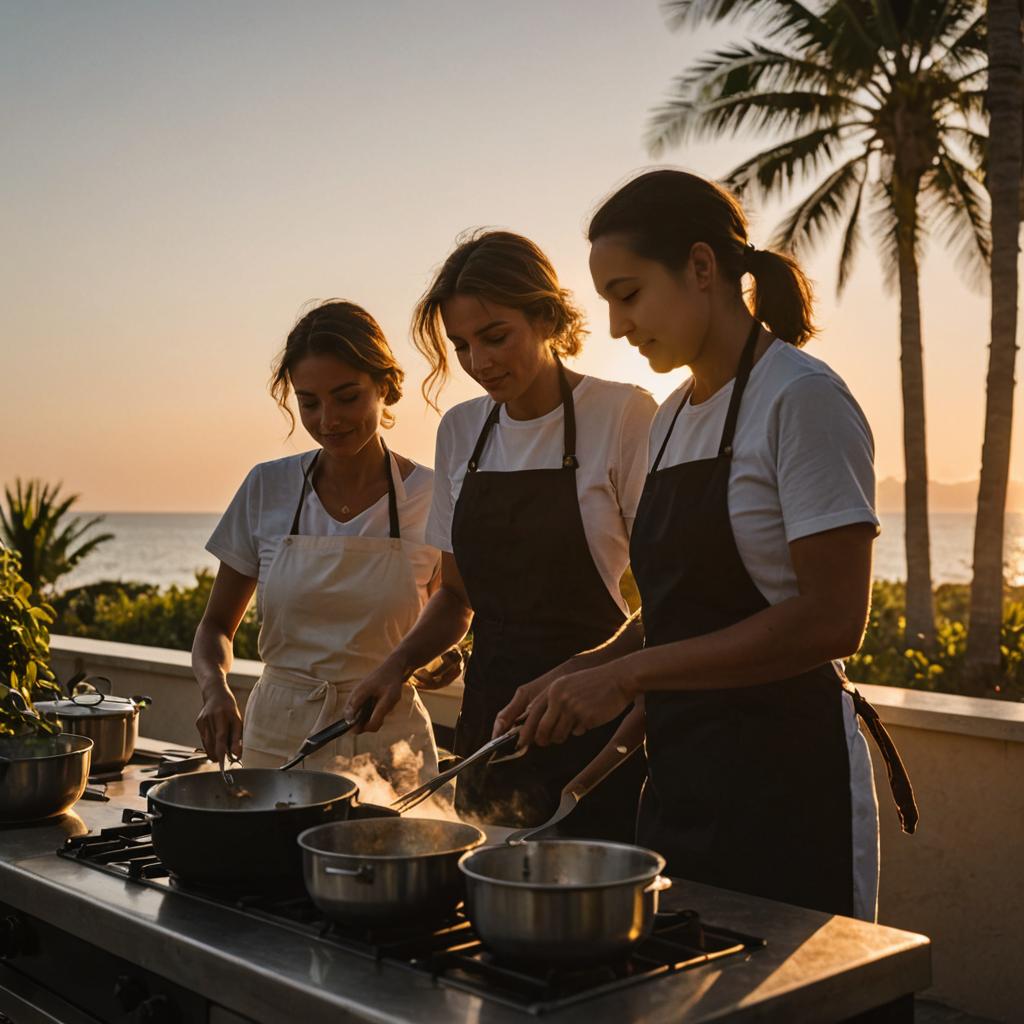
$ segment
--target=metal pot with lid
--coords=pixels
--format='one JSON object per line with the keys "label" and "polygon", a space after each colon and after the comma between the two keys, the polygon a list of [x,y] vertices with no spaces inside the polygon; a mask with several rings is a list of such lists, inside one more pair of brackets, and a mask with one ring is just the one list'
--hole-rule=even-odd
{"label": "metal pot with lid", "polygon": [[[83,682],[90,684],[86,692],[76,692],[67,699],[34,702],[34,707],[41,715],[55,716],[64,732],[87,737],[94,741],[91,772],[95,774],[119,771],[128,763],[134,752],[139,732],[138,721],[140,709],[151,703],[150,697],[141,696],[123,697],[109,693],[111,681],[103,676],[79,677],[70,681],[69,686]],[[106,684],[107,692],[101,692],[96,686]]]}

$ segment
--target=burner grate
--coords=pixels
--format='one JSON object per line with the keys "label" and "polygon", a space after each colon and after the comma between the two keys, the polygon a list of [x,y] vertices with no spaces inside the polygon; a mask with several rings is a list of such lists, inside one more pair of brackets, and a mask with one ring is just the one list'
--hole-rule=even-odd
{"label": "burner grate", "polygon": [[132,882],[221,906],[374,960],[431,976],[436,985],[457,989],[532,1015],[541,1015],[678,972],[695,969],[720,959],[751,953],[765,945],[765,940],[703,922],[692,909],[658,913],[653,934],[624,961],[610,965],[572,970],[552,970],[541,965],[504,962],[487,951],[460,910],[450,920],[415,926],[346,928],[325,918],[305,894],[227,893],[184,885],[171,877],[158,858],[151,843],[148,822],[112,826],[94,834],[68,839],[58,855]]}

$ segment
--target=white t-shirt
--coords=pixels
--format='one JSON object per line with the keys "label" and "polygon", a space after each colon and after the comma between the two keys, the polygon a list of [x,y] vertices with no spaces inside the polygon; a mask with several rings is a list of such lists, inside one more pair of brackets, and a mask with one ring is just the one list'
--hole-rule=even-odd
{"label": "white t-shirt", "polygon": [[[648,392],[633,385],[584,376],[573,390],[576,424],[577,492],[584,532],[594,563],[614,600],[625,609],[618,585],[628,563],[629,535],[646,474],[648,436],[657,404]],[[453,513],[476,441],[494,403],[485,395],[454,406],[443,416],[437,433],[435,466],[436,482],[426,534],[427,542],[445,551],[452,552],[451,532]],[[478,469],[501,472],[560,467],[565,433],[562,404],[547,414],[531,420],[512,420],[504,407],[488,438]]]}
{"label": "white t-shirt", "polygon": [[[258,579],[258,603],[262,609],[262,593],[268,570],[283,538],[289,533],[302,486],[303,473],[314,455],[313,451],[257,464],[248,474],[209,539],[206,549],[223,562],[242,574]],[[424,535],[431,499],[434,474],[431,468],[416,464],[406,479],[402,479],[397,463],[391,459],[397,501],[401,538],[421,547],[408,548],[422,603],[426,602],[428,584],[440,568],[440,554],[435,548],[426,546]],[[341,522],[328,515],[313,487],[308,487],[299,522],[299,534],[321,536],[330,535],[388,537],[390,533],[388,498],[386,493],[374,504],[347,522]]]}
{"label": "white t-shirt", "polygon": [[[874,509],[875,489],[873,439],[866,418],[840,377],[820,360],[777,338],[753,367],[741,401],[733,447],[728,494],[730,520],[739,554],[753,582],[771,605],[798,595],[797,581],[787,544],[800,538],[855,523],[879,524]],[[698,406],[686,403],[677,420],[658,469],[716,456],[735,379]],[[689,379],[660,406],[651,431],[650,463],[657,457],[672,418],[693,384]]]}

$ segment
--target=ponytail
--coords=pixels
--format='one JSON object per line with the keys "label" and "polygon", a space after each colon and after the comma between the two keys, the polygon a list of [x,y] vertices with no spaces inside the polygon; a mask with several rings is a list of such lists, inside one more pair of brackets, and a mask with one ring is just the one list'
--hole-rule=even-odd
{"label": "ponytail", "polygon": [[602,203],[592,218],[588,230],[588,240],[619,233],[639,256],[657,261],[675,271],[687,265],[693,245],[702,241],[714,251],[721,274],[734,283],[740,296],[742,277],[749,272],[754,281],[752,314],[777,337],[798,347],[804,344],[817,332],[813,322],[813,297],[811,284],[797,262],[789,255],[769,250],[756,250],[748,241],[748,221],[736,197],[715,183],[681,170],[665,169],[646,172],[628,182]]}
{"label": "ponytail", "polygon": [[753,316],[770,330],[773,335],[798,347],[802,346],[818,332],[813,322],[813,293],[811,283],[795,259],[788,255],[770,250],[759,250],[750,248],[745,259],[746,268],[754,280],[753,297]]}

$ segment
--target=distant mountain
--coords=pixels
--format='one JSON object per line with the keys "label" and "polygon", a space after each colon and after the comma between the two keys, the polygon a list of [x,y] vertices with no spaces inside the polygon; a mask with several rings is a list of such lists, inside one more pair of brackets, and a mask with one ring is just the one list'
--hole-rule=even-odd
{"label": "distant mountain", "polygon": [[[978,481],[969,481],[957,483],[946,483],[931,481],[929,485],[929,512],[958,512],[975,513],[978,487]],[[877,482],[877,509],[883,513],[898,513],[904,510],[903,482],[890,477]],[[1024,482],[1010,481],[1007,507],[1010,512],[1024,511]]]}

